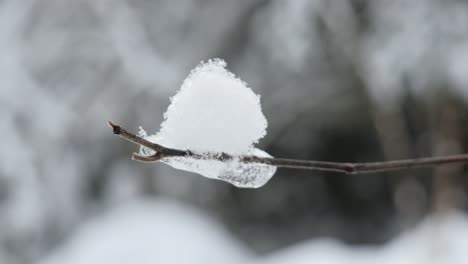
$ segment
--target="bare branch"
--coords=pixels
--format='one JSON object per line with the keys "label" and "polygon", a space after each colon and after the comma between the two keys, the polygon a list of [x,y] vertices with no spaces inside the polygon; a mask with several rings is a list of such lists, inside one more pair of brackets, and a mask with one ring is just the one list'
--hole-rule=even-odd
{"label": "bare branch", "polygon": [[[435,166],[454,163],[468,163],[468,154],[461,154],[448,156],[388,161],[380,162],[356,163],[329,162],[323,161],[304,160],[273,158],[267,158],[255,156],[245,156],[239,157],[242,162],[249,163],[257,163],[270,165],[279,167],[320,171],[329,171],[338,172],[346,174],[360,174],[410,169]],[[146,162],[154,162],[169,157],[187,157],[197,159],[205,159],[210,158],[216,160],[224,161],[233,159],[233,156],[225,153],[210,153],[198,154],[189,150],[181,150],[169,148],[163,146],[149,141],[127,131],[121,127],[109,121],[108,124],[113,129],[113,133],[126,140],[153,150],[156,154],[149,156],[144,156],[134,153],[131,159]]]}

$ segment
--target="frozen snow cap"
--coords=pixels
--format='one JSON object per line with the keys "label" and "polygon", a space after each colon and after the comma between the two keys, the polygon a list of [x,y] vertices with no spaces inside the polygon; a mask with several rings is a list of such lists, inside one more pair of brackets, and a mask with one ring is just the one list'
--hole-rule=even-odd
{"label": "frozen snow cap", "polygon": [[[161,161],[175,168],[197,173],[209,178],[219,179],[240,187],[256,188],[265,184],[275,173],[276,167],[264,164],[242,162],[238,157],[242,155],[253,155],[261,157],[272,157],[267,153],[252,146],[266,134],[267,121],[261,110],[260,99],[245,83],[227,70],[225,61],[218,59],[212,59],[205,63],[203,62],[193,70],[185,80],[177,94],[171,98],[171,103],[164,115],[165,120],[161,125],[161,129],[156,135],[148,136],[144,130],[140,129],[140,136],[144,136],[148,140],[172,148],[191,151],[199,154],[210,153],[228,153],[236,158],[225,161],[216,160],[206,156],[206,159],[197,159],[189,157],[173,157],[163,158]],[[142,155],[152,155],[151,151],[143,147],[140,151]]]}
{"label": "frozen snow cap", "polygon": [[165,121],[161,124],[161,131],[157,134],[160,144],[177,149],[188,149],[201,152],[225,152],[231,154],[244,154],[266,134],[267,121],[261,110],[260,99],[245,83],[226,69],[226,61],[219,59],[212,59],[205,63],[203,62],[191,71],[190,75],[186,78],[177,94],[171,99],[171,103],[165,114]]}

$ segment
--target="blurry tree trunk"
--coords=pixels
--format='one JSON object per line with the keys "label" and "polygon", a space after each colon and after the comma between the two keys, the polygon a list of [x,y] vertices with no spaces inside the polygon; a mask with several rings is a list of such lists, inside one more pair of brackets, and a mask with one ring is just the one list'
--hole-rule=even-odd
{"label": "blurry tree trunk", "polygon": [[[333,39],[334,43],[340,48],[348,61],[361,85],[356,85],[357,88],[367,90],[362,94],[369,94],[369,90],[373,88],[368,86],[366,73],[362,48],[363,28],[368,26],[358,22],[367,20],[359,17],[367,14],[357,14],[349,2],[345,1],[322,1],[322,8],[323,20]],[[377,98],[371,96],[371,98],[366,98],[369,103],[373,119],[382,150],[384,160],[392,160],[413,157],[414,153],[407,128],[405,122],[405,116],[403,112],[399,101],[386,98],[386,105],[380,105]],[[392,172],[392,177],[388,178],[397,209],[403,222],[411,222],[419,217],[425,205],[424,203],[426,194],[423,189],[416,181],[412,180],[410,185],[420,190],[409,195],[397,191],[402,188],[410,191],[414,188],[406,188],[408,176],[412,176],[418,172],[412,171],[402,171],[398,172]],[[402,194],[405,201],[407,197],[417,198],[408,203],[395,195]],[[412,197],[415,195],[419,197]]]}
{"label": "blurry tree trunk", "polygon": [[[463,140],[460,117],[461,105],[451,97],[445,94],[438,96],[433,96],[434,100],[428,104],[431,120],[432,144],[432,155],[443,155],[454,154],[463,152],[462,144]],[[434,169],[433,182],[433,210],[437,213],[442,213],[449,209],[461,208],[463,201],[463,190],[462,188],[463,164],[452,164],[438,167]]]}

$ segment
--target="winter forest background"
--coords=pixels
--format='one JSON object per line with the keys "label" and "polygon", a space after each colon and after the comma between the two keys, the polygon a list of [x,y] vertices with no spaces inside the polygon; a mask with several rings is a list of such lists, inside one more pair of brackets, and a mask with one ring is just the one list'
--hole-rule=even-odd
{"label": "winter forest background", "polygon": [[462,153],[468,150],[468,1],[456,0],[290,0],[217,0],[178,1],[122,0],[0,0],[0,263],[227,263],[468,263],[468,219],[466,215],[468,181],[462,164],[394,173],[348,176],[340,174],[280,169],[272,180],[260,189],[244,189],[158,164],[144,164],[131,161],[129,156],[137,147],[113,136],[105,122],[112,120],[134,131],[141,125],[151,131],[157,131],[170,100],[190,70],[202,60],[217,57],[225,59],[229,68],[261,95],[263,111],[268,120],[268,133],[259,146],[275,157],[360,162]]}

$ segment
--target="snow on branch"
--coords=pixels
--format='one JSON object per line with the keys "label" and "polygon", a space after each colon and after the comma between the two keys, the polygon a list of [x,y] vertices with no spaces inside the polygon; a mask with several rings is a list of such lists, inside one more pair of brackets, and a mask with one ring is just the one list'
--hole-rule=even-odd
{"label": "snow on branch", "polygon": [[382,172],[432,166],[451,163],[468,163],[468,154],[381,162],[357,163],[348,163],[274,158],[267,153],[252,146],[266,134],[267,121],[261,110],[260,99],[246,84],[226,69],[226,63],[218,58],[201,64],[195,68],[184,82],[178,93],[172,98],[160,130],[157,134],[148,136],[143,129],[136,135],[109,121],[113,133],[140,146],[140,153],[134,153],[132,158],[137,161],[152,162],[160,161],[178,169],[194,172],[209,178],[224,180],[238,187],[255,188],[263,186],[274,174],[278,167],[324,171],[330,171],[350,174]]}

